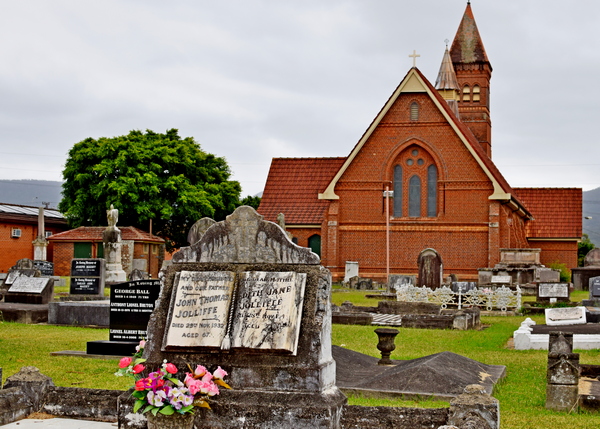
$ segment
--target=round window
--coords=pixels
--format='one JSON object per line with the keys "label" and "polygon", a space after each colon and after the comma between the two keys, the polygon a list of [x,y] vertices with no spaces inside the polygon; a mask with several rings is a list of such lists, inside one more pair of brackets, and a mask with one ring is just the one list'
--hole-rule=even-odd
{"label": "round window", "polygon": [[419,152],[418,151],[417,149],[413,149],[411,153],[413,156],[417,156]]}
{"label": "round window", "polygon": [[408,163],[406,164],[410,166],[414,164],[414,163],[413,159],[409,159],[405,162]]}
{"label": "round window", "polygon": [[422,165],[424,164],[424,160],[422,159],[418,159],[417,164],[421,166]]}

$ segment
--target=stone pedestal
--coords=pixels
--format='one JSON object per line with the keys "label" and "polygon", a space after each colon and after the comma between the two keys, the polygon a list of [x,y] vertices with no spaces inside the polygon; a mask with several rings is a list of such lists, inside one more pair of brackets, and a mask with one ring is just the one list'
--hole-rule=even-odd
{"label": "stone pedestal", "polygon": [[126,274],[122,267],[121,256],[121,231],[115,227],[108,227],[103,233],[103,238],[104,254],[106,262],[105,280],[107,284],[121,283],[126,281]]}

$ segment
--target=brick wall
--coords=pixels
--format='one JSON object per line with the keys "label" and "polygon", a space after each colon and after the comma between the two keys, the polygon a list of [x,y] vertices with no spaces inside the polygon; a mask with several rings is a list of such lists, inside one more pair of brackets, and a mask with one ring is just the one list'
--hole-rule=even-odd
{"label": "brick wall", "polygon": [[54,254],[52,260],[54,264],[54,272],[56,276],[70,276],[71,262],[74,256],[74,242],[56,242],[54,245]]}
{"label": "brick wall", "polygon": [[[7,272],[19,259],[26,258],[33,259],[34,254],[32,241],[36,238],[37,232],[37,226],[15,223],[2,223],[0,226],[0,272]],[[21,230],[21,238],[11,238],[13,228],[17,228]]]}

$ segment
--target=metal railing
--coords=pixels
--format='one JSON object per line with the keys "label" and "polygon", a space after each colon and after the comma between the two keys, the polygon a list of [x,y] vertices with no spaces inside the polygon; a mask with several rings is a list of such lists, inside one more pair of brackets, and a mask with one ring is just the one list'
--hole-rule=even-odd
{"label": "metal railing", "polygon": [[515,291],[505,286],[493,288],[474,288],[467,291],[463,292],[463,288],[459,286],[457,293],[447,286],[443,286],[434,290],[425,286],[419,288],[411,285],[403,285],[396,289],[397,300],[408,302],[425,302],[439,304],[442,309],[446,309],[449,305],[457,305],[459,310],[464,306],[472,306],[485,307],[489,312],[495,308],[505,312],[509,308],[521,309],[521,288],[517,285]]}

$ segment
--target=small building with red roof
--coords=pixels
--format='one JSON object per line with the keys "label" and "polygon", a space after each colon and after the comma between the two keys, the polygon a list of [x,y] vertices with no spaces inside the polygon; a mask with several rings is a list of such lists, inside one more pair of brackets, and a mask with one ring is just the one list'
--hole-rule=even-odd
{"label": "small building with red roof", "polygon": [[[106,227],[97,227],[83,226],[75,229],[52,235],[48,239],[54,246],[53,258],[55,275],[60,276],[70,276],[71,260],[75,258],[104,258],[103,243],[103,233]],[[124,271],[128,274],[135,268],[147,273],[153,278],[157,278],[165,256],[165,248],[164,239],[134,227],[119,227],[121,232],[122,246],[121,258]]]}
{"label": "small building with red roof", "polygon": [[414,274],[418,272],[417,259],[422,249],[433,248],[442,256],[444,272],[457,274],[460,279],[476,279],[478,268],[492,267],[500,261],[500,248],[541,248],[540,260],[544,264],[558,262],[574,268],[577,264],[577,244],[581,237],[582,190],[578,188],[512,188],[492,160],[491,123],[489,107],[489,94],[492,69],[476,25],[469,3],[450,50],[446,49],[435,86],[415,67],[411,68],[346,158],[274,158],[258,211],[268,220],[276,221],[278,213],[284,213],[286,227],[299,245],[311,247],[320,254],[323,265],[330,269],[336,280],[343,279],[346,261],[358,261],[361,276],[384,280],[387,274]]}

